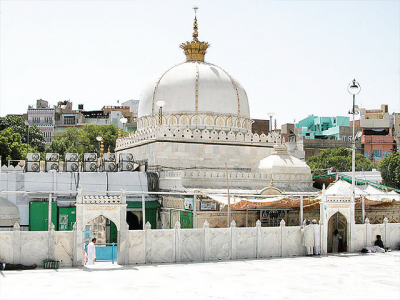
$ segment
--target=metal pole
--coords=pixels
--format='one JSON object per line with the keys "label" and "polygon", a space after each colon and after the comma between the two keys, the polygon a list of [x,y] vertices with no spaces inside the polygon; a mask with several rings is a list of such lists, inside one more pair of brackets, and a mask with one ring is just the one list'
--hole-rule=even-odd
{"label": "metal pole", "polygon": [[197,211],[197,194],[194,194],[193,197],[193,228],[196,228],[197,226],[197,215],[196,217]]}
{"label": "metal pole", "polygon": [[51,224],[52,222],[51,223],[52,209],[52,193],[49,193],[48,204],[48,231],[50,231]]}
{"label": "metal pole", "polygon": [[362,197],[362,224],[366,223],[365,222],[365,199],[363,195]]}
{"label": "metal pole", "polygon": [[303,223],[303,196],[300,196],[300,227]]}
{"label": "metal pole", "polygon": [[355,150],[356,152],[355,145],[355,94],[353,94],[353,99],[352,118],[353,122],[352,131],[352,198],[351,200],[354,204],[355,200]]}
{"label": "metal pole", "polygon": [[229,186],[228,173],[227,168],[227,164],[225,161],[226,171],[227,187],[228,206],[227,217],[227,227],[230,227],[230,216],[231,212],[230,205],[230,201]]}
{"label": "metal pole", "polygon": [[146,194],[142,193],[142,214],[143,226],[143,230],[145,230],[145,226],[146,222],[145,219],[146,221],[145,214],[145,195]]}

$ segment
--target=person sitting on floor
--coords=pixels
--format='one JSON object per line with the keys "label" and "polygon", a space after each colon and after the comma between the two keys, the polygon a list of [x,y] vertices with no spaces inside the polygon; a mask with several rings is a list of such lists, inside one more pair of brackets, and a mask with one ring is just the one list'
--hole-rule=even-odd
{"label": "person sitting on floor", "polygon": [[381,248],[385,249],[384,246],[383,242],[381,238],[381,235],[377,235],[376,237],[377,239],[374,244],[374,246],[379,246]]}

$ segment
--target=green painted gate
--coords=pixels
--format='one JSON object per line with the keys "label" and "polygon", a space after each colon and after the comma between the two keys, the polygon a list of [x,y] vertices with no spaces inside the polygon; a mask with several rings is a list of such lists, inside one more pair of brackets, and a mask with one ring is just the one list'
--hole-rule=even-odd
{"label": "green painted gate", "polygon": [[71,231],[73,230],[73,226],[76,220],[76,208],[74,207],[59,207],[58,210],[58,230],[61,231]]}
{"label": "green painted gate", "polygon": [[[29,231],[48,231],[48,212],[49,202],[29,202]],[[51,207],[52,207],[51,216],[51,221],[57,229],[57,204],[54,202],[52,202]]]}
{"label": "green painted gate", "polygon": [[181,228],[193,228],[193,215],[192,211],[180,211],[180,218]]}

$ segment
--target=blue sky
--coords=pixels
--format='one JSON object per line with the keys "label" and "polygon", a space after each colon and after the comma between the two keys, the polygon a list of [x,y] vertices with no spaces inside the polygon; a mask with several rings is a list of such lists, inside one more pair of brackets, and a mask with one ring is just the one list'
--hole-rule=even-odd
{"label": "blue sky", "polygon": [[322,116],[347,115],[352,103],[351,95],[347,91],[347,85],[354,78],[361,84],[362,90],[355,100],[360,107],[379,108],[381,104],[389,104],[389,112],[400,112],[400,1],[167,1],[56,1],[1,1],[0,40],[0,117],[12,113],[25,113],[29,104],[34,105],[39,98],[47,100],[53,105],[62,100],[70,99],[75,107],[83,102],[85,110],[101,109],[105,105],[117,105],[117,100],[139,99],[143,88],[154,75],[186,60],[179,43],[191,40],[194,13],[192,7],[198,5],[199,40],[211,43],[205,61],[218,65],[236,78],[244,87],[249,96],[251,118],[267,118],[267,112],[275,112],[278,125],[303,119],[311,114]]}

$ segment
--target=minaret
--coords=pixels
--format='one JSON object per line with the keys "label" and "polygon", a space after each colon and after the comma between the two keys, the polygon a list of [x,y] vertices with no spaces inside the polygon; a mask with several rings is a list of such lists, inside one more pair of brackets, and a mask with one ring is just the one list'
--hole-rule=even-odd
{"label": "minaret", "polygon": [[198,39],[197,15],[197,11],[198,7],[194,7],[195,15],[194,23],[193,28],[193,39],[190,43],[189,41],[186,42],[181,44],[180,47],[184,50],[186,57],[186,61],[204,61],[204,57],[206,53],[207,48],[210,46],[207,42],[200,42]]}

